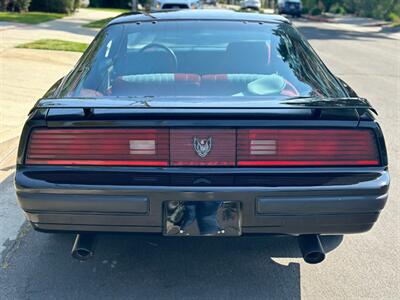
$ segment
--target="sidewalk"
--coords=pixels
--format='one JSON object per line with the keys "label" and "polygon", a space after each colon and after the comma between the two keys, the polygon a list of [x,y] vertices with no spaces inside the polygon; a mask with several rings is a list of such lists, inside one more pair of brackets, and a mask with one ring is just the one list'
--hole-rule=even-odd
{"label": "sidewalk", "polygon": [[41,39],[58,39],[89,43],[97,33],[98,29],[85,28],[81,26],[92,21],[115,16],[119,13],[96,10],[82,9],[72,16],[36,25],[29,25],[5,22],[0,22],[0,170],[6,168],[11,162],[15,161],[15,152],[19,135],[27,115],[33,105],[47,90],[57,80],[69,72],[82,53],[24,49],[15,49],[16,45]]}
{"label": "sidewalk", "polygon": [[[228,4],[218,4],[217,8],[232,10],[238,11],[242,8],[241,7],[240,5]],[[270,8],[262,8],[262,12],[265,14],[274,14],[274,9]],[[215,7],[211,7],[212,9]],[[252,12],[256,12],[258,11],[254,11]]]}
{"label": "sidewalk", "polygon": [[7,22],[0,22],[0,51],[14,47],[19,44],[29,42],[40,39],[52,39],[50,38],[62,39],[79,42],[90,42],[98,31],[98,29],[81,27],[85,24],[97,20],[116,16],[120,13],[89,9],[81,9],[73,15],[52,21],[47,22],[36,25],[31,25]]}
{"label": "sidewalk", "polygon": [[386,29],[388,28],[383,27],[389,23],[387,22],[370,18],[363,18],[350,15],[342,16],[334,15],[330,14],[327,16],[317,16],[305,15],[304,18],[312,22],[320,22],[332,25],[343,30],[353,31],[366,33],[377,34],[381,34],[387,37],[394,39],[400,39],[400,32],[395,30],[393,31]]}

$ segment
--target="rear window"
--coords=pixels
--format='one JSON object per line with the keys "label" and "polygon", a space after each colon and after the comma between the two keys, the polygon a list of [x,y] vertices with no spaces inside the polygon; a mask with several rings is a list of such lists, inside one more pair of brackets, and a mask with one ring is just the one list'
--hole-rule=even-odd
{"label": "rear window", "polygon": [[291,25],[283,23],[278,24],[230,21],[163,21],[120,24],[112,25],[101,32],[81,59],[74,71],[68,76],[58,97],[90,98],[135,97],[203,97],[218,96],[238,98],[243,97],[281,98],[312,97],[331,98],[346,97],[345,92],[334,76],[329,72],[309,45]]}

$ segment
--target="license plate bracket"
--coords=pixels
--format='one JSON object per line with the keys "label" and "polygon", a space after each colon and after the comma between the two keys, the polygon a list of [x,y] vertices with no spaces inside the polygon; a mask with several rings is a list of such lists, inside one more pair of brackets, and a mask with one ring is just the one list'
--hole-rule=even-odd
{"label": "license plate bracket", "polygon": [[240,202],[234,201],[166,201],[164,204],[164,225],[163,234],[169,236],[241,236],[241,207]]}

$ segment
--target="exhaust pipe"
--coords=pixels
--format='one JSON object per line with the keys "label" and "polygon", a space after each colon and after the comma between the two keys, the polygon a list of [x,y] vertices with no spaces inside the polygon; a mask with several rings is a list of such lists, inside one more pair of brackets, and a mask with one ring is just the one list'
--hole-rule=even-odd
{"label": "exhaust pipe", "polygon": [[93,234],[77,234],[76,237],[71,253],[72,257],[78,260],[83,261],[87,260],[88,259],[94,255],[95,241],[95,235]]}
{"label": "exhaust pipe", "polygon": [[313,234],[308,234],[306,235],[302,235],[298,236],[298,241],[300,250],[301,250],[304,261],[310,264],[316,264],[320,263],[325,259],[326,255],[320,240],[319,235]]}

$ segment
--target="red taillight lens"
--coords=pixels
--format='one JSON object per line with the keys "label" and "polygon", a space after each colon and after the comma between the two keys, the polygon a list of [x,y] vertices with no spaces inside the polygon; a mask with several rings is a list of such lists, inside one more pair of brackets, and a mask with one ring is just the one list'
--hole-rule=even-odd
{"label": "red taillight lens", "polygon": [[237,166],[354,166],[374,166],[380,163],[374,135],[372,131],[366,130],[359,130],[323,129],[319,130],[299,129],[242,129],[238,130],[237,161]]}
{"label": "red taillight lens", "polygon": [[87,165],[154,166],[240,166],[244,167],[271,166],[378,166],[380,162],[376,139],[373,131],[367,130],[330,129],[189,129],[37,129],[31,134],[26,157],[26,164],[63,165]]}
{"label": "red taillight lens", "polygon": [[31,136],[28,148],[26,160],[26,164],[67,165],[119,165],[142,166],[167,166],[169,163],[169,131],[165,129],[89,129],[82,130],[70,129],[55,130],[49,129],[42,129],[33,131]]}

